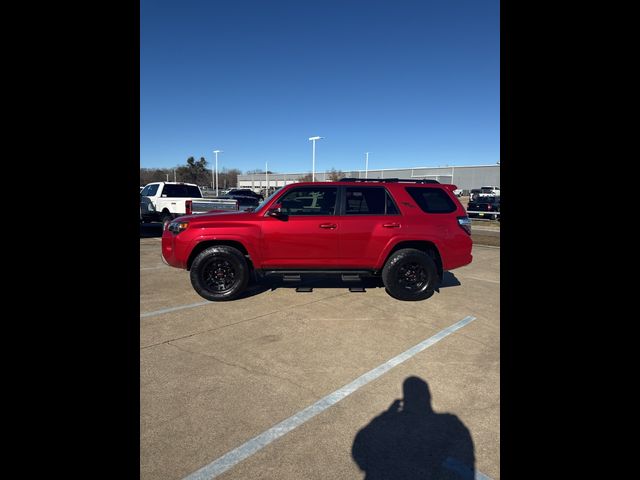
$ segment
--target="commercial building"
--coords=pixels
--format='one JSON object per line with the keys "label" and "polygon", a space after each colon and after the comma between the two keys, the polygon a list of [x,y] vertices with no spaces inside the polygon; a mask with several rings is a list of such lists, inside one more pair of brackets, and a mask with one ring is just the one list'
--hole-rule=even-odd
{"label": "commercial building", "polygon": [[[460,189],[469,190],[483,186],[491,185],[500,186],[500,164],[492,165],[455,166],[437,167],[423,167],[388,169],[362,170],[344,171],[344,177],[365,178],[397,178],[434,179],[441,183],[455,184]],[[288,184],[298,182],[311,172],[297,173],[247,174],[238,176],[238,188],[250,188],[257,191],[270,187],[281,187]],[[315,177],[316,181],[329,181],[329,172],[321,171],[316,171]]]}

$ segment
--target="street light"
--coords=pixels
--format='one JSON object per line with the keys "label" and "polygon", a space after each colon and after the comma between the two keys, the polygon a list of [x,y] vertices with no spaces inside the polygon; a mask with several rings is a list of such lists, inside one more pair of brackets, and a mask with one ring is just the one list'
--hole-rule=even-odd
{"label": "street light", "polygon": [[321,139],[325,137],[315,136],[309,138],[309,141],[312,141],[313,145],[312,150],[312,181],[315,181],[315,141]]}
{"label": "street light", "polygon": [[369,152],[365,152],[366,157],[365,164],[365,178],[368,178],[368,160]]}
{"label": "street light", "polygon": [[218,153],[222,153],[224,151],[219,150],[215,150],[213,153],[215,154],[215,182],[216,198],[218,195]]}

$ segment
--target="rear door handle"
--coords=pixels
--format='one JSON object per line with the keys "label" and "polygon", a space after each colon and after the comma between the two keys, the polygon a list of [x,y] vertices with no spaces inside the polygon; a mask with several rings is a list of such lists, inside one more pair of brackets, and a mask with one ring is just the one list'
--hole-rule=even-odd
{"label": "rear door handle", "polygon": [[336,224],[332,224],[326,223],[328,224],[320,224],[319,226],[320,228],[329,229],[334,229],[338,226]]}
{"label": "rear door handle", "polygon": [[398,223],[386,223],[388,224],[383,224],[383,227],[386,228],[400,228],[401,225]]}

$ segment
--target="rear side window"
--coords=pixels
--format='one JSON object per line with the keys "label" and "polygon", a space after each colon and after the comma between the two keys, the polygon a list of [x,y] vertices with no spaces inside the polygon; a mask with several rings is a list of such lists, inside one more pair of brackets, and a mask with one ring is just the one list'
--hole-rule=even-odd
{"label": "rear side window", "polygon": [[193,185],[166,184],[165,184],[162,193],[163,196],[172,197],[185,198],[190,197],[197,198],[201,198],[201,194],[199,188]]}
{"label": "rear side window", "polygon": [[385,188],[371,187],[348,187],[346,190],[345,215],[374,215],[397,214],[398,211]]}
{"label": "rear side window", "polygon": [[285,194],[279,201],[283,214],[296,216],[299,215],[334,215],[337,193],[337,188],[333,187],[304,187],[292,190]]}
{"label": "rear side window", "polygon": [[430,188],[406,187],[407,191],[422,210],[428,213],[453,213],[457,208],[455,204],[445,191],[439,188]]}

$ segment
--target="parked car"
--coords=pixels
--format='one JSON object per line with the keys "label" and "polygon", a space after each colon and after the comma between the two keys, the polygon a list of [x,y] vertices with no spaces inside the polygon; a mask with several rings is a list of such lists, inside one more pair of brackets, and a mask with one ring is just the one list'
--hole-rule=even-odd
{"label": "parked car", "polygon": [[453,192],[457,197],[461,197],[463,194],[463,189],[457,189]]}
{"label": "parked car", "polygon": [[199,214],[211,211],[219,211],[238,210],[238,202],[232,199],[203,198],[202,192],[197,185],[183,182],[154,182],[145,186],[141,193],[141,197],[148,197],[155,213],[148,215],[154,221],[161,221],[165,228],[176,217],[187,214]]}
{"label": "parked car", "polygon": [[469,264],[472,260],[472,246],[470,220],[454,193],[455,185],[444,185],[432,180],[364,180],[349,179],[336,182],[309,182],[287,185],[250,212],[182,216],[171,222],[162,237],[162,254],[169,266],[189,270],[192,286],[201,297],[214,301],[232,300],[241,295],[253,274],[259,279],[273,277],[296,281],[313,274],[339,275],[345,281],[369,277],[379,277],[390,295],[401,300],[422,300],[431,296],[442,280],[444,272]]}
{"label": "parked car", "polygon": [[496,220],[500,220],[500,196],[490,195],[480,195],[474,200],[469,202],[467,208],[467,215],[471,218],[486,218]]}
{"label": "parked car", "polygon": [[147,223],[155,221],[157,217],[154,206],[149,198],[141,195],[140,198],[140,223]]}
{"label": "parked car", "polygon": [[484,186],[480,188],[482,194],[490,194],[498,196],[500,196],[500,187],[498,186]]}
{"label": "parked car", "polygon": [[253,196],[249,196],[232,194],[227,194],[227,195],[216,197],[222,199],[235,199],[238,204],[238,209],[244,211],[248,209],[254,209],[259,205],[260,201],[259,199]]}
{"label": "parked car", "polygon": [[226,195],[230,195],[251,196],[257,198],[259,201],[264,200],[264,196],[261,194],[255,193],[253,190],[249,189],[232,189],[228,191]]}

